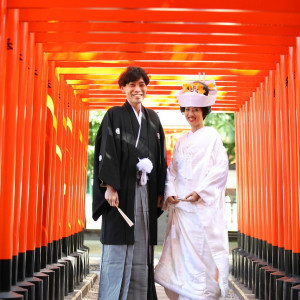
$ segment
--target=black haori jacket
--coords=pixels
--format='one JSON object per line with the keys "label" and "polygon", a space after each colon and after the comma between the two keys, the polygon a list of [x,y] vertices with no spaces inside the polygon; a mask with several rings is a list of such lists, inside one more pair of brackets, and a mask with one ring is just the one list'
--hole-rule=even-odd
{"label": "black haori jacket", "polygon": [[119,207],[134,223],[134,206],[136,177],[138,157],[141,159],[147,157],[152,161],[153,168],[150,174],[148,174],[149,216],[149,231],[150,245],[155,245],[157,242],[157,218],[161,213],[161,209],[157,207],[157,197],[164,194],[164,190],[166,171],[166,158],[164,133],[159,118],[155,112],[142,106],[143,115],[139,141],[137,148],[135,148],[136,140],[138,135],[139,125],[131,105],[127,102],[121,107],[114,107],[108,110],[99,128],[95,144],[94,167],[93,198],[93,219],[96,220],[102,215],[102,225],[100,241],[104,244],[110,244],[117,245],[134,243],[134,226],[129,227],[116,208],[110,206],[104,197],[106,188],[100,186],[101,183],[108,184],[115,188],[118,192],[119,198]]}

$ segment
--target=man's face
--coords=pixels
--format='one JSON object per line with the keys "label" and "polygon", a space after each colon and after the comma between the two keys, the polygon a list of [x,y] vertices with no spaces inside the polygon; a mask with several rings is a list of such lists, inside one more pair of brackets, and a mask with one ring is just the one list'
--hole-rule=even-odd
{"label": "man's face", "polygon": [[142,103],[143,100],[146,95],[147,89],[147,87],[142,77],[136,81],[132,82],[130,82],[123,87],[121,87],[121,89],[126,95],[127,99],[130,103],[132,106],[136,106]]}

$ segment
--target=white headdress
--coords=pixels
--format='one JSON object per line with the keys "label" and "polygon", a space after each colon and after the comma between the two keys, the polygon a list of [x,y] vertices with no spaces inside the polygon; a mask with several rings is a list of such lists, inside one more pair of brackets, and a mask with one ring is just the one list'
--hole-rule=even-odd
{"label": "white headdress", "polygon": [[217,90],[216,85],[214,79],[209,81],[198,81],[191,83],[187,83],[183,84],[183,89],[177,94],[177,98],[181,107],[205,107],[213,105],[215,103],[217,95]]}

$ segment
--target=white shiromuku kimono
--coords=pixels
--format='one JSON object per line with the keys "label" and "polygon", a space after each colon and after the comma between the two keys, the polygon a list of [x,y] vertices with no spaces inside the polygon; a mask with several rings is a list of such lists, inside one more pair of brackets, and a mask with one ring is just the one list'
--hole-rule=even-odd
{"label": "white shiromuku kimono", "polygon": [[169,213],[167,229],[163,250],[158,264],[155,270],[155,281],[165,287],[170,293],[174,292],[179,295],[179,299],[218,299],[221,295],[224,297],[228,287],[229,261],[228,238],[225,211],[225,188],[228,172],[228,158],[220,136],[214,128],[204,126],[195,132],[189,132],[178,139],[174,147],[173,158],[168,170],[165,194],[165,199],[172,195],[182,199],[194,191],[202,198],[196,202],[181,201],[177,204],[169,206]]}

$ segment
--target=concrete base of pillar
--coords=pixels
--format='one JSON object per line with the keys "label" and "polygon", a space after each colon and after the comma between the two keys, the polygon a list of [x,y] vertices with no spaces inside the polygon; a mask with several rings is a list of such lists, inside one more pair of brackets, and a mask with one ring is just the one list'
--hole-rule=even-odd
{"label": "concrete base of pillar", "polygon": [[27,290],[28,298],[28,300],[34,300],[35,298],[35,285],[33,283],[26,281],[21,281],[17,282],[16,286],[18,286]]}
{"label": "concrete base of pillar", "polygon": [[23,299],[26,300],[28,300],[28,290],[19,286],[15,285],[13,287],[12,285],[11,291],[16,293],[19,294],[23,295]]}
{"label": "concrete base of pillar", "polygon": [[13,299],[24,300],[24,299],[23,295],[15,293],[16,292],[0,292],[0,299]]}
{"label": "concrete base of pillar", "polygon": [[25,278],[25,282],[26,281],[33,283],[35,286],[35,295],[33,299],[43,299],[43,280],[36,277],[28,277],[30,278]]}

